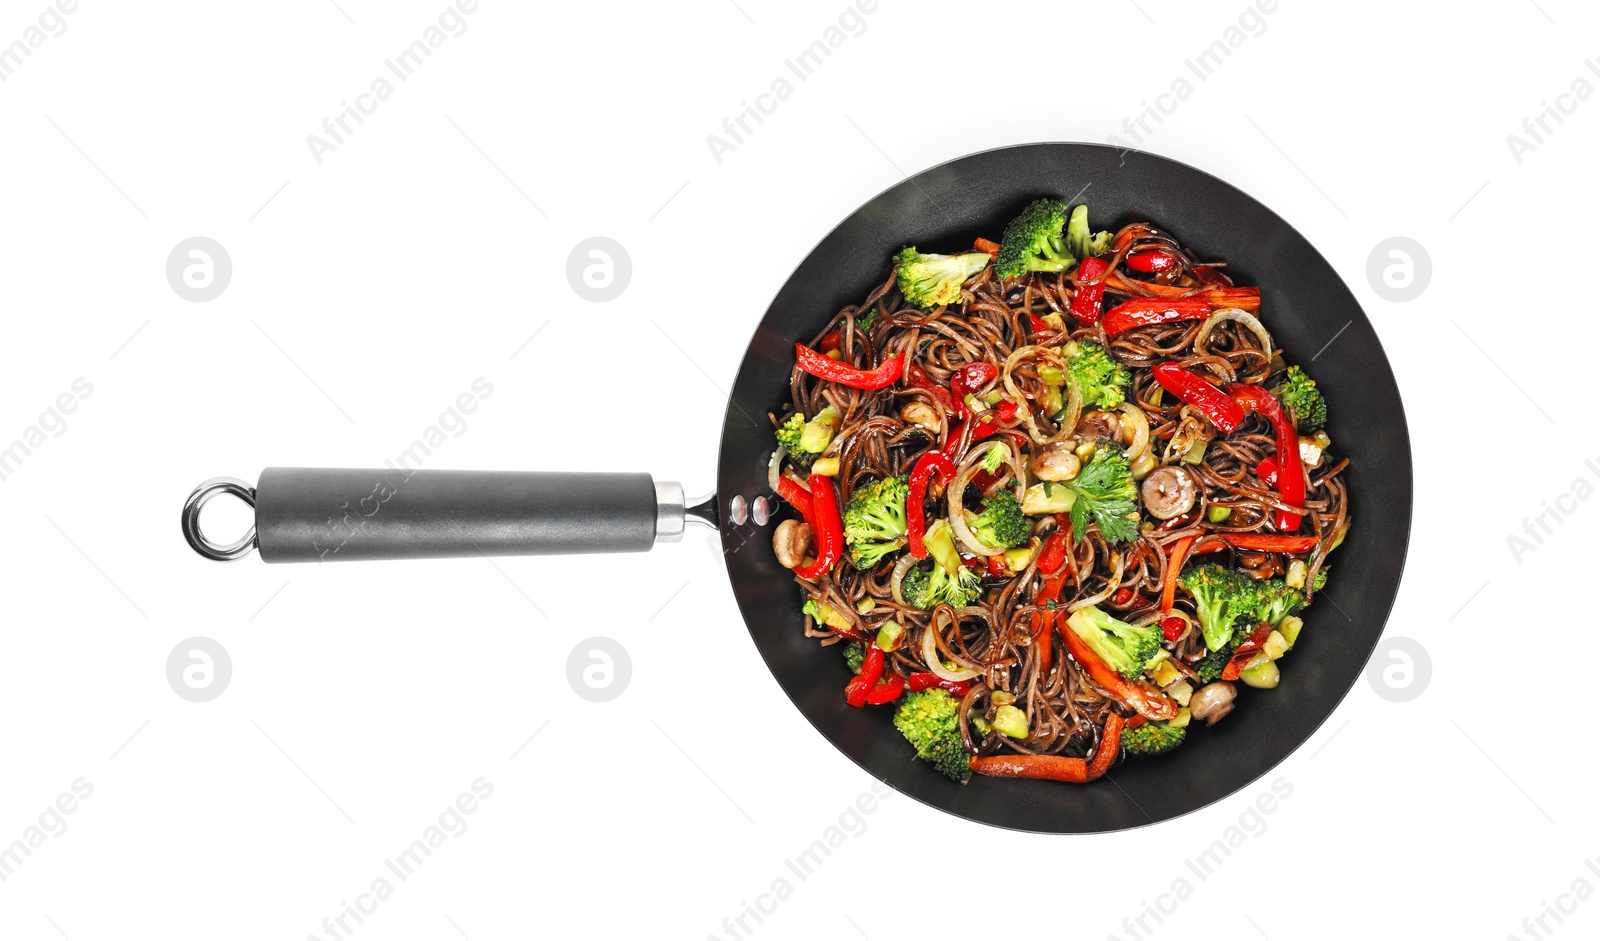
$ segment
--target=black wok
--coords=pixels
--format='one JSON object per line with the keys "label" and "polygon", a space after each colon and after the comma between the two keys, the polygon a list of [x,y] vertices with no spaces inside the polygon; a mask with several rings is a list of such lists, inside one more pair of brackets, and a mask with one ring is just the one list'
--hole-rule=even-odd
{"label": "black wok", "polygon": [[[231,560],[258,548],[267,562],[645,550],[699,520],[720,529],[730,584],[754,642],[782,689],[823,735],[851,759],[898,790],[949,813],[998,826],[1045,832],[1099,832],[1163,821],[1216,801],[1247,785],[1284,759],[1323,723],[1358,678],[1378,639],[1398,588],[1409,538],[1412,495],[1410,444],[1399,393],[1382,346],[1354,297],[1319,253],[1285,221],[1239,189],[1192,168],[1157,156],[1087,144],[1033,144],[976,154],[928,170],[878,195],[827,235],[793,273],[760,322],[736,379],[725,416],[715,498],[684,501],[682,488],[644,475],[268,468],[255,486],[222,478],[198,488],[184,507],[184,534],[202,556]],[[1226,259],[1237,282],[1262,286],[1263,319],[1291,360],[1309,366],[1330,402],[1329,432],[1339,453],[1350,457],[1352,532],[1334,558],[1331,585],[1306,614],[1306,629],[1276,691],[1243,690],[1240,709],[1168,757],[1126,762],[1090,785],[979,778],[960,786],[916,759],[884,710],[851,709],[841,695],[845,665],[802,634],[797,587],[770,551],[771,519],[750,510],[764,496],[773,437],[765,416],[787,401],[794,342],[809,340],[841,306],[858,300],[885,275],[888,256],[904,243],[939,252],[965,248],[977,234],[995,238],[1007,220],[1032,199],[1046,195],[1087,201],[1101,226],[1147,220],[1170,232],[1203,259]],[[223,491],[255,503],[256,529],[236,544],[216,546],[199,531],[199,508]]]}

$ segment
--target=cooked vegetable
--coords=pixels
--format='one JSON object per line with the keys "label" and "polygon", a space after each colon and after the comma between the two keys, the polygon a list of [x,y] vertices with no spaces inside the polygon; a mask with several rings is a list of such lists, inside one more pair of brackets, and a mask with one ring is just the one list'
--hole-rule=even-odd
{"label": "cooked vegetable", "polygon": [[1121,738],[1121,746],[1131,756],[1151,757],[1172,751],[1184,741],[1187,733],[1186,727],[1157,722],[1146,722],[1136,727],[1124,727]]}
{"label": "cooked vegetable", "polygon": [[1187,514],[1196,503],[1197,488],[1194,478],[1189,472],[1178,466],[1169,465],[1156,468],[1146,476],[1141,485],[1141,495],[1145,510],[1158,520],[1168,520]]}
{"label": "cooked vegetable", "polygon": [[879,365],[869,369],[861,369],[837,360],[797,343],[795,348],[796,366],[806,373],[821,379],[856,389],[873,390],[884,388],[894,383],[902,373],[903,355],[899,354],[890,357]]}
{"label": "cooked vegetable", "polygon": [[[1283,502],[1293,507],[1304,507],[1306,481],[1300,465],[1298,442],[1294,424],[1284,412],[1277,399],[1260,386],[1231,382],[1226,391],[1244,408],[1268,419],[1274,429],[1277,448],[1278,479],[1276,485]],[[1274,515],[1274,527],[1282,532],[1291,533],[1297,530],[1301,523],[1302,515],[1279,508]]]}
{"label": "cooked vegetable", "polygon": [[1085,405],[1103,408],[1114,408],[1126,400],[1126,392],[1131,382],[1131,374],[1128,369],[1111,357],[1103,346],[1089,341],[1072,341],[1065,349],[1065,358],[1069,376],[1081,394]]}
{"label": "cooked vegetable", "polygon": [[993,729],[1008,737],[1021,740],[1027,737],[1029,729],[1026,714],[1014,705],[1008,703],[997,707],[991,725]]}
{"label": "cooked vegetable", "polygon": [[855,641],[844,644],[844,657],[847,665],[853,673],[859,674],[861,670],[866,651],[864,644]]}
{"label": "cooked vegetable", "polygon": [[1209,651],[1203,658],[1194,665],[1194,670],[1202,683],[1210,683],[1219,679],[1231,656],[1231,648],[1225,645],[1218,649]]}
{"label": "cooked vegetable", "polygon": [[897,708],[893,721],[895,726],[914,747],[918,756],[952,779],[964,783],[970,776],[969,757],[958,726],[958,702],[944,689],[930,688],[909,693]]}
{"label": "cooked vegetable", "polygon": [[1080,259],[1085,259],[1106,253],[1109,249],[1113,233],[1104,230],[1091,234],[1088,222],[1088,206],[1080,204],[1071,211],[1066,230],[1068,249]]}
{"label": "cooked vegetable", "polygon": [[773,541],[775,558],[786,568],[792,569],[801,565],[811,545],[812,534],[810,526],[798,520],[788,519],[775,526]]}
{"label": "cooked vegetable", "polygon": [[1072,267],[1078,260],[1068,247],[1064,230],[1068,220],[1068,207],[1060,201],[1046,198],[1030,204],[1006,226],[995,262],[996,276],[1003,279],[1015,278],[1031,272],[1058,272]]}
{"label": "cooked vegetable", "polygon": [[1193,406],[1206,416],[1217,429],[1224,434],[1231,434],[1243,420],[1244,414],[1241,406],[1216,386],[1199,375],[1169,362],[1157,363],[1152,370],[1153,375],[1161,387],[1186,403]]}
{"label": "cooked vegetable", "polygon": [[842,557],[844,546],[843,528],[837,503],[837,496],[831,478],[818,474],[812,474],[808,480],[811,497],[811,511],[807,519],[817,540],[817,555],[813,564],[800,566],[793,570],[799,578],[810,579],[832,570],[834,564]]}
{"label": "cooked vegetable", "polygon": [[843,516],[844,531],[852,561],[858,568],[868,569],[891,552],[897,551],[905,545],[907,531],[906,502],[909,480],[904,476],[880,478],[854,490]]}
{"label": "cooked vegetable", "polygon": [[1317,388],[1316,383],[1297,366],[1290,366],[1273,392],[1295,423],[1300,434],[1309,435],[1319,430],[1327,423],[1327,406],[1322,392]]}
{"label": "cooked vegetable", "polygon": [[926,309],[957,303],[961,297],[961,288],[965,281],[983,269],[991,260],[987,253],[977,252],[958,255],[924,254],[909,246],[902,249],[895,259],[895,268],[898,287],[908,302]]}
{"label": "cooked vegetable", "polygon": [[1140,627],[1118,620],[1096,606],[1092,605],[1074,612],[1067,618],[1067,626],[1083,640],[1109,666],[1128,679],[1137,678],[1143,671],[1145,664],[1160,650],[1161,636],[1160,625],[1154,623]]}
{"label": "cooked vegetable", "polygon": [[835,406],[829,405],[803,424],[798,442],[799,450],[804,453],[819,454],[826,450],[833,438],[840,421],[840,414]]}
{"label": "cooked vegetable", "polygon": [[[993,548],[1011,548],[1026,542],[1032,534],[1032,523],[1025,517],[1011,490],[1002,490],[984,500],[983,511],[967,521],[968,527],[981,542]],[[1004,453],[1003,449],[996,448],[989,453]]]}
{"label": "cooked vegetable", "polygon": [[1233,709],[1236,692],[1232,684],[1228,682],[1210,682],[1192,695],[1188,708],[1193,718],[1204,721],[1209,725],[1213,725]]}
{"label": "cooked vegetable", "polygon": [[1180,575],[1178,583],[1194,597],[1197,616],[1200,622],[1207,649],[1214,652],[1223,649],[1233,635],[1235,624],[1241,617],[1254,616],[1261,599],[1248,575],[1215,564],[1203,564],[1189,569]]}
{"label": "cooked vegetable", "polygon": [[942,603],[958,608],[966,606],[977,597],[981,590],[981,580],[974,571],[963,564],[956,549],[949,522],[941,518],[930,527],[924,537],[924,542],[933,561],[931,565],[924,563],[907,570],[902,581],[902,594],[908,604],[921,609],[930,609]]}

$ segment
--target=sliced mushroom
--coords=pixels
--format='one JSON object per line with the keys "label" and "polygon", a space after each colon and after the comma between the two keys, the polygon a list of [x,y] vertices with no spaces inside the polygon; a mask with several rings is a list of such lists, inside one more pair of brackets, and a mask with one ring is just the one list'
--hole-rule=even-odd
{"label": "sliced mushroom", "polygon": [[1081,441],[1117,440],[1121,432],[1121,416],[1115,412],[1096,409],[1084,413],[1073,433]]}
{"label": "sliced mushroom", "polygon": [[1029,467],[1037,479],[1048,481],[1062,481],[1074,479],[1079,472],[1082,463],[1074,451],[1077,442],[1071,439],[1064,439],[1051,442],[1040,449],[1033,457]]}
{"label": "sliced mushroom", "polygon": [[940,419],[937,411],[926,403],[918,401],[913,401],[906,404],[900,411],[900,418],[909,424],[917,425],[931,432],[937,433],[940,426]]}
{"label": "sliced mushroom", "polygon": [[1189,703],[1192,718],[1206,721],[1208,725],[1213,725],[1232,710],[1236,693],[1233,684],[1229,682],[1218,681],[1207,684],[1193,694]]}
{"label": "sliced mushroom", "polygon": [[792,569],[802,564],[812,540],[812,531],[809,525],[794,519],[786,519],[775,528],[773,539],[773,547],[776,558],[785,568]]}
{"label": "sliced mushroom", "polygon": [[1146,510],[1157,519],[1169,520],[1189,512],[1195,504],[1197,493],[1196,483],[1188,471],[1178,466],[1168,465],[1154,469],[1146,476],[1142,484],[1141,494]]}

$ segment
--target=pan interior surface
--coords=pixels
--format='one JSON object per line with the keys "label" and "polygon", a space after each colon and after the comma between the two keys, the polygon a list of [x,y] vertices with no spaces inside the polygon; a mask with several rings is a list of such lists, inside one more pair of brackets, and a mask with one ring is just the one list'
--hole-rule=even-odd
{"label": "pan interior surface", "polygon": [[918,759],[891,723],[892,709],[851,709],[840,692],[849,675],[842,657],[803,635],[798,589],[770,551],[771,526],[721,524],[731,586],[754,643],[779,684],[820,733],[864,769],[904,794],[950,813],[987,824],[1028,831],[1076,833],[1115,831],[1167,820],[1222,799],[1259,778],[1301,745],[1326,720],[1360,675],[1383,630],[1401,579],[1410,530],[1413,486],[1409,436],[1395,377],[1371,324],[1342,280],[1310,243],[1271,210],[1226,182],[1166,158],[1098,145],[1048,142],[979,153],[928,170],[876,196],[825,236],[779,291],[755,332],[729,398],[718,468],[719,499],[767,494],[767,464],[775,443],[765,416],[787,404],[794,342],[810,340],[843,305],[857,302],[887,275],[890,255],[907,243],[932,252],[968,251],[974,236],[997,238],[1006,222],[1031,200],[1045,196],[1088,202],[1096,229],[1145,220],[1170,233],[1203,260],[1225,260],[1236,283],[1262,288],[1262,320],[1292,362],[1306,363],[1327,397],[1335,454],[1350,457],[1351,533],[1330,559],[1330,586],[1305,613],[1306,629],[1278,690],[1240,689],[1240,706],[1215,728],[1198,730],[1182,748],[1158,759],[1128,759],[1091,785],[977,778],[961,786]]}

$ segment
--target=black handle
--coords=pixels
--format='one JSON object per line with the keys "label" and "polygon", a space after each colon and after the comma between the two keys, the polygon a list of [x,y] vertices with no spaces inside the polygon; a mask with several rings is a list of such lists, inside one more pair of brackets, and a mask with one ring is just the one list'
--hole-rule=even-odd
{"label": "black handle", "polygon": [[432,470],[280,468],[263,470],[254,493],[256,542],[263,560],[270,563],[621,552],[646,551],[658,540],[681,533],[684,516],[682,489],[675,484],[656,484],[648,474]]}

